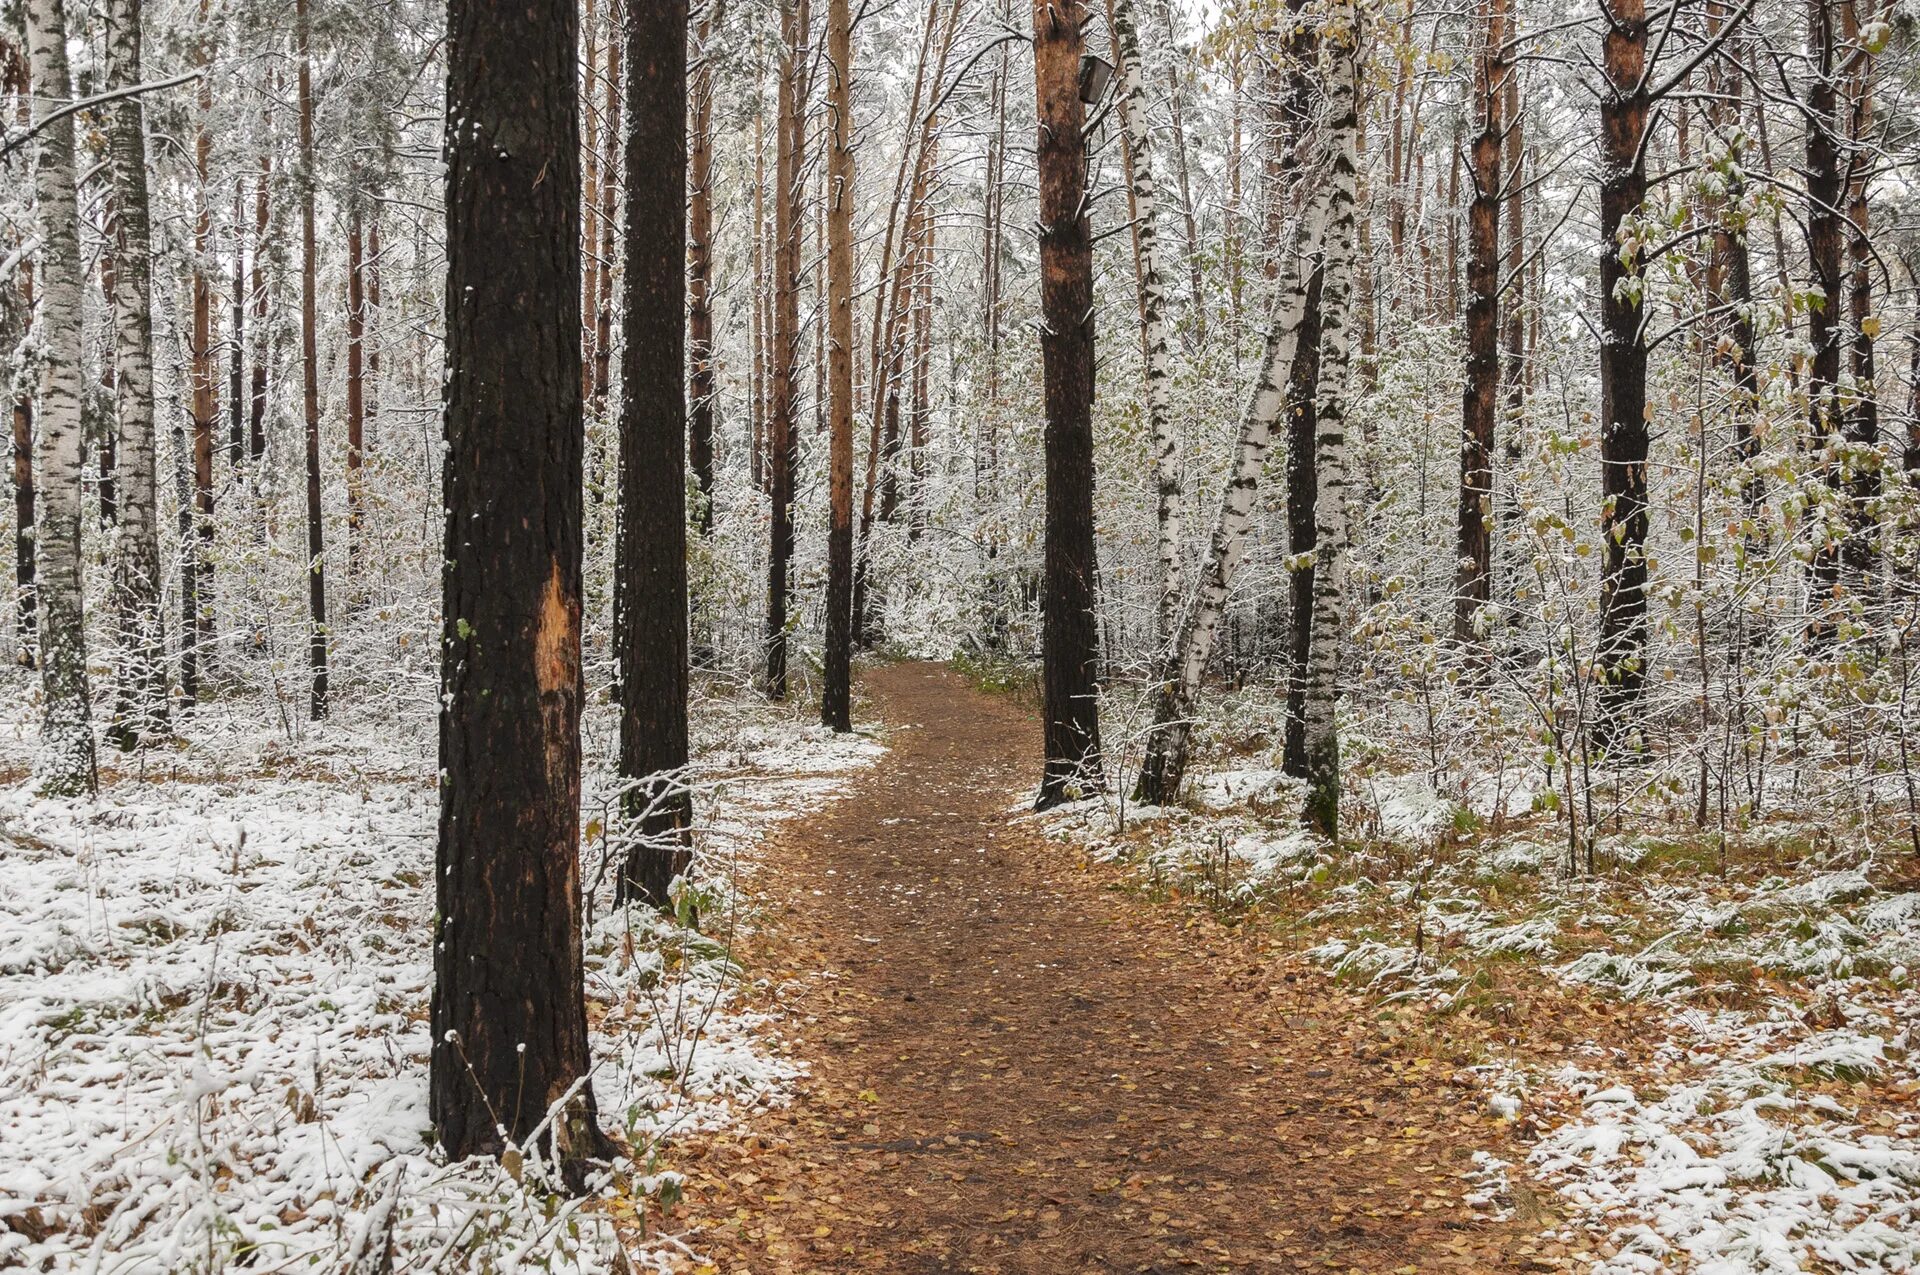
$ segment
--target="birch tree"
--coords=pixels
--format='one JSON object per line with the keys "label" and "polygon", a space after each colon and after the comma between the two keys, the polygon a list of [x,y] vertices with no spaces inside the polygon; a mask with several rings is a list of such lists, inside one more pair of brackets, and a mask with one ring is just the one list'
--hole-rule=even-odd
{"label": "birch tree", "polygon": [[1158,591],[1155,638],[1160,645],[1171,641],[1177,625],[1183,584],[1183,519],[1184,479],[1170,403],[1171,358],[1166,317],[1167,297],[1157,227],[1159,198],[1152,165],[1152,138],[1144,84],[1143,59],[1132,0],[1111,0],[1110,13],[1118,78],[1114,110],[1121,124],[1128,166],[1146,409],[1154,464],[1157,533]]}
{"label": "birch tree", "polygon": [[44,704],[39,776],[44,791],[58,796],[93,793],[97,780],[84,623],[82,561],[82,277],[76,185],[74,116],[63,110],[72,97],[64,0],[32,0],[26,7],[28,46],[34,92],[36,226],[39,237],[39,393],[35,458],[39,474],[35,530],[37,612]]}
{"label": "birch tree", "polygon": [[1329,151],[1327,230],[1321,301],[1321,356],[1315,444],[1317,484],[1314,600],[1304,722],[1308,791],[1304,812],[1309,825],[1324,835],[1338,838],[1340,762],[1337,722],[1345,602],[1349,472],[1347,428],[1352,399],[1349,392],[1354,341],[1358,173],[1358,58],[1361,41],[1360,10],[1349,1],[1333,5],[1324,44],[1332,57],[1328,83]]}
{"label": "birch tree", "polygon": [[[143,103],[139,95],[130,95],[111,106],[109,141],[115,198],[115,257],[113,311],[117,441],[118,520],[113,545],[113,602],[117,643],[111,740],[125,750],[168,730],[166,660],[157,523],[156,445],[151,306],[151,251]],[[141,0],[111,0],[107,7],[108,89],[126,89],[141,83]]]}

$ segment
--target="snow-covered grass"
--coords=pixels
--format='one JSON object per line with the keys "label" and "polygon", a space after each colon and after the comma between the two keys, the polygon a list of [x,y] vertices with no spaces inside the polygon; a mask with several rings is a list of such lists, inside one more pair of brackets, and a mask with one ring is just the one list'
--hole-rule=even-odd
{"label": "snow-covered grass", "polygon": [[[1048,818],[1051,833],[1132,866],[1145,890],[1207,902],[1241,925],[1269,926],[1328,975],[1366,988],[1400,1012],[1416,1007],[1466,1043],[1472,1073],[1523,1149],[1501,1172],[1529,1175],[1556,1191],[1560,1250],[1598,1275],[1662,1271],[1765,1275],[1820,1271],[1911,1272],[1920,1267],[1920,909],[1902,830],[1777,803],[1765,822],[1702,830],[1675,816],[1669,793],[1650,784],[1638,799],[1621,798],[1569,863],[1569,831],[1540,775],[1485,758],[1477,768],[1457,760],[1438,787],[1427,757],[1399,756],[1376,739],[1350,738],[1343,820],[1350,837],[1338,848],[1298,830],[1298,791],[1276,772],[1275,706],[1252,690],[1235,693],[1202,730],[1185,802],[1168,808],[1131,809],[1116,797],[1082,802]],[[1634,1017],[1626,1040],[1596,1003]]]}
{"label": "snow-covered grass", "polygon": [[[604,1121],[636,1154],[583,1203],[546,1191],[537,1164],[444,1163],[431,1146],[425,1102],[435,808],[430,718],[336,725],[297,741],[229,722],[216,744],[147,756],[145,772],[109,778],[96,802],[40,799],[25,779],[0,791],[0,1269],[113,1272],[380,1268],[390,1245],[396,1270],[608,1270],[618,1257],[643,1266],[665,1241],[640,1242],[648,1200],[672,1199],[670,1136],[781,1099],[793,1072],[768,1024],[734,1006],[742,977],[728,939],[750,916],[731,905],[731,876],[772,822],[817,806],[881,750],[870,739],[836,739],[778,710],[714,701],[701,716],[693,781],[701,830],[701,932],[611,909],[603,891],[585,942],[597,1097]],[[584,857],[590,880],[605,848],[590,813]],[[25,725],[0,753],[9,762],[33,735]],[[605,773],[589,773],[589,792],[612,791]],[[608,738],[603,712],[588,741]]]}

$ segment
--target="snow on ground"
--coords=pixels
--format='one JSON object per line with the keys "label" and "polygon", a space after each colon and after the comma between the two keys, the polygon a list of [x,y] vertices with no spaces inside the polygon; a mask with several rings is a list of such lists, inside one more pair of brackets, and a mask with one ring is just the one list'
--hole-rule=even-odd
{"label": "snow on ground", "polygon": [[[1564,825],[1526,815],[1535,790],[1513,779],[1446,796],[1420,775],[1365,775],[1349,786],[1349,820],[1366,835],[1340,852],[1299,831],[1286,786],[1255,756],[1195,769],[1189,807],[1126,809],[1115,800],[1082,802],[1047,818],[1051,833],[1131,864],[1147,883],[1226,905],[1267,907],[1309,940],[1305,955],[1335,976],[1371,987],[1379,997],[1449,1014],[1517,977],[1647,1008],[1661,1030],[1625,1050],[1573,1016],[1564,1025],[1583,1045],[1570,1062],[1550,1062],[1513,1049],[1470,1069],[1489,1092],[1489,1110],[1535,1141],[1523,1166],[1489,1159],[1490,1173],[1527,1173],[1560,1195],[1552,1230],[1572,1262],[1594,1275],[1681,1271],[1712,1275],[1920,1271],[1920,894],[1901,889],[1896,861],[1787,823],[1757,829],[1754,854],[1714,862],[1698,842],[1616,837],[1597,846],[1600,874],[1568,876]],[[1496,834],[1480,823],[1496,812],[1517,824]]]}
{"label": "snow on ground", "polygon": [[[775,711],[719,707],[704,717],[694,774],[707,879],[706,935],[612,911],[603,891],[586,942],[599,1110],[640,1156],[595,1202],[566,1202],[542,1190],[536,1165],[511,1174],[490,1160],[446,1166],[430,1148],[426,1105],[435,804],[430,723],[391,723],[379,731],[336,726],[298,742],[236,729],[215,749],[148,755],[147,775],[109,778],[96,802],[42,800],[24,779],[0,791],[0,1269],[125,1272],[376,1268],[390,1237],[397,1270],[509,1269],[516,1261],[557,1270],[604,1271],[636,1234],[631,1199],[672,1195],[675,1179],[651,1155],[676,1131],[726,1120],[733,1111],[779,1101],[793,1073],[767,1024],[733,1006],[741,974],[728,949],[730,873],[772,823],[818,805],[882,750],[868,739],[837,739]],[[605,851],[590,823],[585,858],[590,875]],[[605,774],[589,776],[590,791],[612,791]]]}

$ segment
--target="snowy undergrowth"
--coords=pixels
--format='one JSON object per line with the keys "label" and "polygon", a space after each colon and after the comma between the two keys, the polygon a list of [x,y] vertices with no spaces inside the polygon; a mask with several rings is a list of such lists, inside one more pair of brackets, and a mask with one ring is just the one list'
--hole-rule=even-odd
{"label": "snowy undergrowth", "polygon": [[[1272,768],[1268,748],[1242,747],[1220,727],[1181,807],[1132,809],[1114,797],[1077,803],[1047,820],[1052,833],[1132,866],[1147,888],[1197,898],[1282,927],[1329,974],[1440,1015],[1481,1014],[1518,1042],[1471,1069],[1489,1090],[1489,1110],[1531,1142],[1529,1172],[1559,1192],[1561,1252],[1598,1275],[1669,1271],[1732,1275],[1920,1271],[1920,920],[1920,894],[1901,884],[1901,858],[1784,815],[1729,848],[1699,834],[1607,838],[1594,849],[1599,872],[1568,874],[1564,825],[1531,811],[1543,785],[1517,772],[1438,792],[1424,774],[1360,766],[1348,780],[1345,819],[1363,834],[1340,850],[1297,830],[1298,788]],[[1557,998],[1567,1008],[1590,996],[1638,1007],[1657,1030],[1619,1049],[1604,1028],[1570,1016],[1560,1024],[1582,1045],[1573,1064],[1528,1051],[1519,1005],[1539,1014]]]}
{"label": "snowy undergrowth", "polygon": [[[430,723],[323,732],[297,743],[235,731],[218,748],[149,757],[147,775],[108,780],[96,802],[42,800],[23,781],[0,793],[0,1267],[37,1271],[379,1270],[390,1244],[395,1270],[532,1269],[607,1271],[634,1242],[634,1202],[675,1186],[652,1154],[676,1132],[724,1121],[739,1110],[779,1101],[794,1072],[756,1016],[733,1007],[741,975],[728,948],[730,877],[771,823],[817,805],[881,750],[868,740],[837,740],[774,711],[722,708],[704,716],[694,773],[705,865],[703,934],[611,910],[603,893],[585,942],[599,1110],[639,1156],[584,1205],[544,1191],[534,1164],[511,1174],[489,1159],[448,1166],[429,1147],[426,1070],[435,811]],[[601,849],[590,836],[584,852],[590,873]]]}

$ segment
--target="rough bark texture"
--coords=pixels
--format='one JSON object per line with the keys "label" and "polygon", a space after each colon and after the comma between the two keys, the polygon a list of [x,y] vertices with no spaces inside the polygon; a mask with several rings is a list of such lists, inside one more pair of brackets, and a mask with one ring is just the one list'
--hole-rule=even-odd
{"label": "rough bark texture", "polygon": [[1094,466],[1091,409],[1094,386],[1094,353],[1091,232],[1087,211],[1087,159],[1083,134],[1084,108],[1077,92],[1086,13],[1083,0],[1034,0],[1033,19],[1037,108],[1041,291],[1041,349],[1046,418],[1044,434],[1046,484],[1043,629],[1044,769],[1036,806],[1043,809],[1103,786],[1096,681],[1099,657],[1093,511]]}
{"label": "rough bark texture", "polygon": [[[212,578],[214,441],[219,415],[217,325],[210,261],[213,237],[213,219],[209,185],[212,141],[209,123],[212,110],[211,77],[201,78],[195,146],[195,191],[196,209],[192,279],[192,326],[190,360],[192,428],[193,536],[182,547],[183,662],[192,660],[195,682],[213,657],[214,624]],[[210,49],[203,43],[195,57],[204,67],[210,60]],[[203,0],[199,9],[203,32],[208,25],[209,3]]]}
{"label": "rough bark texture", "polygon": [[38,775],[44,791],[62,795],[90,794],[97,782],[83,614],[82,565],[82,273],[76,188],[74,115],[47,122],[42,118],[71,99],[63,0],[34,0],[26,6],[28,45],[35,91],[36,157],[34,181],[39,247],[41,368],[36,419],[39,486],[34,536],[39,627],[39,657],[45,698]]}
{"label": "rough bark texture", "polygon": [[328,641],[325,579],[320,440],[319,377],[317,342],[317,257],[310,13],[307,0],[296,0],[296,28],[298,75],[301,225],[302,231],[301,304],[309,621],[309,714],[314,721],[325,719],[328,711]]}
{"label": "rough bark texture", "polygon": [[1870,577],[1878,555],[1878,517],[1875,510],[1881,491],[1873,299],[1874,249],[1872,245],[1868,188],[1873,176],[1873,54],[1863,46],[1860,16],[1861,0],[1842,0],[1844,46],[1852,50],[1847,80],[1848,144],[1845,173],[1849,264],[1847,326],[1851,388],[1844,419],[1849,475],[1847,537],[1842,556],[1850,587],[1864,594],[1872,589]]}
{"label": "rough bark texture", "polygon": [[1347,431],[1350,373],[1354,345],[1356,250],[1359,13],[1349,0],[1342,0],[1331,12],[1328,37],[1334,58],[1328,85],[1329,145],[1329,192],[1321,303],[1321,357],[1315,442],[1317,481],[1314,599],[1304,727],[1308,790],[1304,813],[1308,824],[1326,836],[1337,838],[1339,829],[1340,761],[1336,714],[1344,627],[1348,476]]}
{"label": "rough bark texture", "polygon": [[[1806,103],[1806,151],[1807,237],[1811,282],[1818,295],[1808,311],[1808,341],[1812,351],[1808,366],[1809,444],[1821,453],[1820,464],[1831,487],[1841,487],[1842,468],[1836,444],[1841,438],[1843,415],[1839,384],[1842,347],[1840,313],[1843,297],[1844,232],[1841,142],[1838,99],[1837,0],[1807,0],[1809,81]],[[1839,586],[1841,526],[1830,526],[1827,543],[1816,546],[1810,573],[1808,637],[1818,645],[1834,637],[1834,595]]]}
{"label": "rough bark texture", "polygon": [[439,828],[430,1108],[442,1145],[455,1160],[527,1140],[554,1105],[564,1103],[543,1139],[580,1183],[580,1157],[599,1148],[582,989],[578,848],[580,787],[582,472],[579,107],[575,89],[576,19],[570,6],[517,7],[451,0],[448,31],[447,324],[444,605]]}
{"label": "rough bark texture", "polygon": [[1460,448],[1454,629],[1454,640],[1477,655],[1484,655],[1484,642],[1477,629],[1477,613],[1491,601],[1493,460],[1500,374],[1499,327],[1500,251],[1499,234],[1505,97],[1510,67],[1507,49],[1505,0],[1481,0],[1481,40],[1476,59],[1474,93],[1478,126],[1471,144],[1472,197],[1468,212],[1467,293],[1465,316],[1466,356]]}
{"label": "rough bark texture", "polygon": [[255,189],[254,220],[254,249],[251,272],[254,332],[250,379],[249,457],[256,463],[264,458],[267,446],[268,368],[271,347],[268,320],[270,300],[268,277],[268,238],[271,226],[269,194],[272,166],[271,156],[263,154]]}
{"label": "rough bark texture", "polygon": [[1647,25],[1644,0],[1606,0],[1602,63],[1607,79],[1600,97],[1601,145],[1600,223],[1602,540],[1603,555],[1599,602],[1600,739],[1604,746],[1623,742],[1634,728],[1645,679],[1644,656],[1647,631],[1647,464],[1649,441],[1646,388],[1647,357],[1641,307],[1642,262],[1621,233],[1644,202],[1646,190],[1644,136],[1650,114],[1645,73]]}
{"label": "rough bark texture", "polygon": [[714,435],[716,382],[714,360],[713,277],[714,194],[713,157],[714,39],[723,16],[725,0],[706,0],[698,25],[693,64],[689,67],[690,129],[688,239],[689,291],[688,342],[690,358],[690,409],[689,444],[690,462],[700,495],[696,518],[703,536],[712,532],[715,479]]}
{"label": "rough bark texture", "polygon": [[853,537],[852,504],[853,436],[852,329],[854,160],[852,151],[851,22],[848,0],[828,0],[827,55],[829,132],[826,179],[827,287],[825,322],[828,348],[827,385],[829,404],[829,515],[824,667],[821,709],[822,722],[837,732],[851,730],[851,658],[853,639]]}
{"label": "rough bark texture", "polygon": [[803,117],[809,0],[782,0],[780,7],[782,38],[777,104],[774,209],[772,350],[770,355],[767,442],[767,469],[772,510],[765,629],[764,688],[769,697],[782,700],[787,692],[788,613],[795,534],[793,507],[798,446],[797,416],[798,300],[800,284],[800,207],[805,138]]}
{"label": "rough bark texture", "polygon": [[620,534],[618,572],[626,581],[620,662],[621,708],[620,775],[630,787],[623,802],[630,842],[619,895],[666,909],[671,882],[689,863],[692,804],[684,773],[688,758],[688,601],[684,360],[686,348],[687,0],[636,5],[627,23],[629,132],[626,141],[626,253],[619,467]]}
{"label": "rough bark texture", "polygon": [[[125,750],[168,730],[166,661],[157,520],[157,482],[151,308],[151,251],[143,103],[137,95],[113,105],[109,143],[116,209],[112,308],[117,429],[118,527],[113,546],[113,606],[118,644],[110,739]],[[108,6],[108,88],[117,90],[141,83],[141,0],[113,0]]]}

